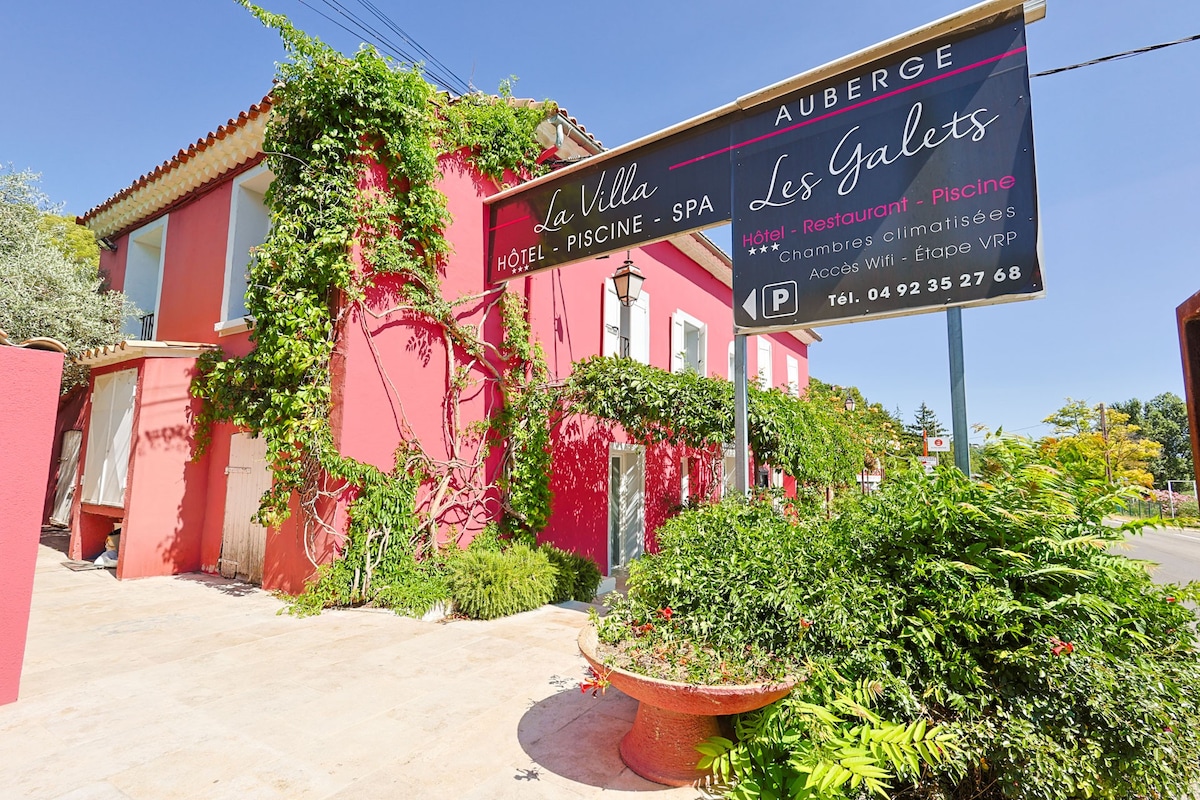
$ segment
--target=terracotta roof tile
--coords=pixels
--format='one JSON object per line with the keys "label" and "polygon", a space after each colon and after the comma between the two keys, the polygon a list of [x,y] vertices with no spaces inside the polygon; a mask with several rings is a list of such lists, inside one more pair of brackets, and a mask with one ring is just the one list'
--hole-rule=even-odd
{"label": "terracotta roof tile", "polygon": [[130,185],[76,219],[81,224],[86,224],[101,213],[111,208],[146,186],[157,181],[210,147],[218,141],[224,140],[228,134],[264,114],[268,113],[273,103],[273,98],[268,94],[260,101],[208,134],[186,148],[179,150],[175,156],[164,162],[152,171],[141,176]]}

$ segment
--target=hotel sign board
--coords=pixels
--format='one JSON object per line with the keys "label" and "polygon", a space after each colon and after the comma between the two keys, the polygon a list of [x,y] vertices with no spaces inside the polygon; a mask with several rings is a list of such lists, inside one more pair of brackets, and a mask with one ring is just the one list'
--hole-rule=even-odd
{"label": "hotel sign board", "polygon": [[733,123],[733,218],[735,326],[745,329],[794,328],[1028,298],[1042,294],[1032,128],[1023,20],[1017,17],[964,37],[932,44],[777,99],[769,108]]}
{"label": "hotel sign board", "polygon": [[[723,119],[612,157],[590,159],[582,168],[535,185],[490,206],[487,236],[487,260],[489,280],[495,282],[625,249],[730,221],[728,120]],[[720,154],[702,169],[681,169],[676,165],[717,150]]]}
{"label": "hotel sign board", "polygon": [[610,151],[489,199],[485,233],[488,281],[498,282],[733,221],[734,323],[741,333],[758,333],[1036,297],[1042,293],[1032,132],[1022,5],[1014,0],[990,0],[871,49],[877,59],[857,54],[756,93],[655,136]]}

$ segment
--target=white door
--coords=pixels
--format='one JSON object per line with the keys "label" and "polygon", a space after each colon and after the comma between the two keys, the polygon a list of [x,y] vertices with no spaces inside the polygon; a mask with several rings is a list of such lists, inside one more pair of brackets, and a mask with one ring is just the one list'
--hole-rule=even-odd
{"label": "white door", "polygon": [[643,553],[645,536],[644,469],[644,452],[641,448],[633,449],[619,449],[614,447],[610,452],[609,529],[609,560],[610,570],[623,568]]}
{"label": "white door", "polygon": [[233,434],[231,441],[229,465],[225,470],[227,477],[226,501],[219,572],[223,577],[240,579],[257,584],[261,584],[265,551],[266,529],[252,520],[263,494],[271,485],[271,474],[266,463],[266,442],[247,433]]}
{"label": "white door", "polygon": [[82,438],[82,430],[68,430],[63,433],[58,476],[53,509],[49,519],[51,523],[62,526],[69,526],[71,504],[74,496]]}

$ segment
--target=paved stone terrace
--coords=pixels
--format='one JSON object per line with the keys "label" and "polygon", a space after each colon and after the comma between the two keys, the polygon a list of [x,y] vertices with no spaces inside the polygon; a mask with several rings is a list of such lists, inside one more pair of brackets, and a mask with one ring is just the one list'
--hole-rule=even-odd
{"label": "paved stone terrace", "polygon": [[304,619],[277,615],[281,602],[250,585],[199,575],[117,582],[110,571],[71,572],[50,535],[40,548],[20,700],[0,708],[0,797],[85,800],[203,798],[300,800],[304,798],[521,798],[633,797],[692,800],[702,795],[695,789],[669,789],[646,782],[623,767],[616,745],[632,721],[636,703],[615,689],[596,699],[577,688],[586,667],[574,644],[587,607],[551,606],[494,622],[429,623],[378,612],[340,611]]}

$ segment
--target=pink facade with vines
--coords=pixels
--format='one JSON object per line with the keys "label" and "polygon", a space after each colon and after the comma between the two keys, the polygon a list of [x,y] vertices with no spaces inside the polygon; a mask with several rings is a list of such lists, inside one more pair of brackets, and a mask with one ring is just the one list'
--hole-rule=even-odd
{"label": "pink facade with vines", "polygon": [[[442,473],[424,487],[420,510],[434,518],[441,538],[466,542],[502,511],[495,485],[500,459],[484,440],[482,428],[501,404],[492,354],[476,359],[446,341],[439,329],[397,308],[398,278],[382,277],[360,302],[343,303],[332,367],[333,432],[341,454],[391,470],[397,449],[416,442]],[[208,452],[196,463],[189,461],[194,432],[185,423],[192,409],[182,389],[197,354],[179,351],[169,371],[150,353],[137,362],[100,355],[98,373],[130,366],[178,378],[166,383],[142,382],[135,400],[139,419],[161,404],[179,412],[169,427],[179,436],[167,446],[135,430],[134,457],[154,467],[137,467],[123,497],[102,508],[76,499],[72,547],[75,557],[89,558],[113,520],[121,519],[129,529],[119,571],[127,576],[221,570],[229,535],[231,485],[242,473],[230,455],[240,446],[230,425],[216,425]],[[655,530],[687,497],[719,493],[726,459],[720,448],[700,453],[668,444],[640,446],[609,424],[568,416],[554,430],[551,519],[541,538],[593,558],[605,573],[623,561],[614,542],[653,550]],[[132,212],[117,221],[87,220],[112,242],[101,263],[114,288],[127,288],[148,241],[159,246],[160,268],[152,338],[196,348],[216,344],[232,354],[245,354],[253,343],[231,318],[229,254],[257,178],[258,155],[253,155],[145,216]],[[687,336],[689,366],[711,376],[728,377],[732,327],[729,259],[698,235],[686,235],[633,250],[630,256],[646,276],[635,357],[666,370],[679,369],[681,336]],[[565,378],[576,361],[612,350],[612,301],[607,280],[622,259],[614,255],[513,280],[506,289],[525,298],[532,335],[543,344],[552,380]],[[477,329],[480,340],[496,347],[504,336],[497,303],[504,287],[487,286],[484,267],[485,197],[498,189],[455,154],[442,159],[442,183],[452,220],[445,236],[453,249],[440,276],[446,299],[468,298],[458,309],[458,323]],[[317,564],[334,557],[344,534],[350,492],[333,485],[317,505],[322,524],[305,526],[296,512],[282,530],[268,532],[260,570],[263,587],[298,592]],[[774,385],[800,391],[808,383],[807,336],[778,334],[749,340],[749,368]],[[630,493],[614,492],[614,469],[630,480]],[[632,516],[613,528],[613,514]]]}

